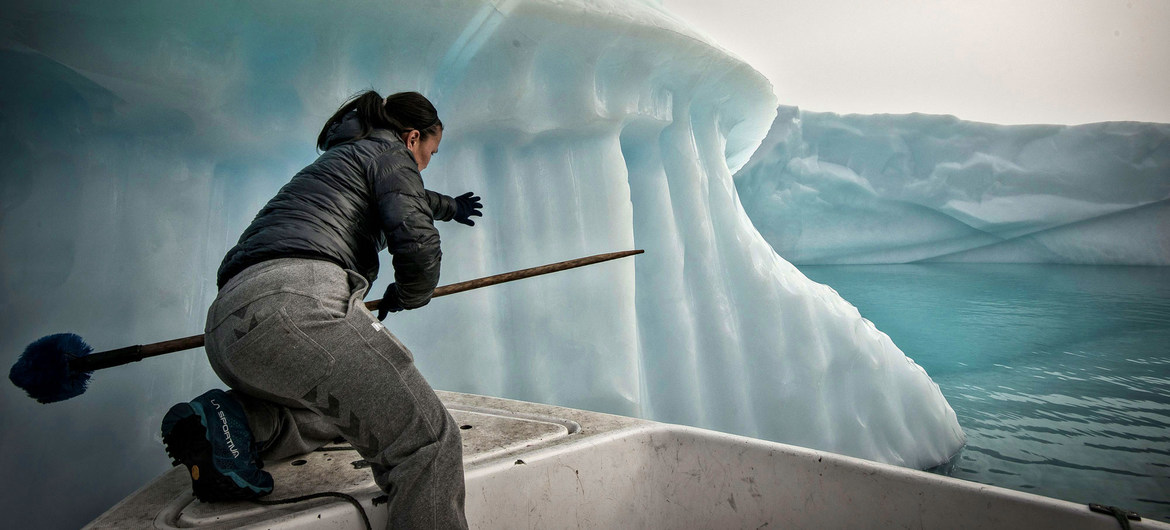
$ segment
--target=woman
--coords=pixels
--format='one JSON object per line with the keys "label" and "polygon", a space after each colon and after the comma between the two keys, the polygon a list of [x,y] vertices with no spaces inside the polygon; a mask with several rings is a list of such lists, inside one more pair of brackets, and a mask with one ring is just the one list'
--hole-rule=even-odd
{"label": "woman", "polygon": [[[471,192],[454,199],[425,189],[420,174],[437,151],[444,130],[434,107],[423,95],[409,91],[384,98],[369,90],[345,103],[326,123],[318,137],[319,158],[292,178],[262,209],[224,259],[218,273],[219,294],[209,310],[205,333],[207,354],[214,371],[233,391],[213,390],[188,403],[175,404],[164,418],[162,432],[169,455],[190,470],[195,495],[205,501],[254,498],[272,492],[272,477],[261,469],[261,459],[274,460],[308,452],[341,435],[370,463],[377,485],[389,494],[390,524],[396,528],[465,528],[462,456],[458,426],[414,365],[411,352],[380,323],[388,313],[427,305],[440,276],[440,239],[432,220],[455,220],[470,226],[482,206]],[[378,273],[380,249],[392,253],[395,280],[386,290],[376,318],[364,307],[363,297]]]}

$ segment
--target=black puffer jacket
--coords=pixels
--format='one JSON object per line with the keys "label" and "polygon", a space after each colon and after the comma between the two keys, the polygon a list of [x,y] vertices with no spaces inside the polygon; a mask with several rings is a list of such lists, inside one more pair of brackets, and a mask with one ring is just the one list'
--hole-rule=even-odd
{"label": "black puffer jacket", "polygon": [[439,235],[432,220],[450,221],[456,209],[452,198],[425,189],[414,158],[400,139],[389,130],[376,129],[365,138],[354,141],[361,131],[355,114],[351,113],[330,129],[325,151],[317,160],[299,172],[260,211],[234,247],[228,251],[218,271],[217,284],[221,288],[234,276],[251,265],[275,258],[296,257],[327,260],[360,273],[372,283],[379,270],[378,252],[387,248],[392,255],[396,282],[405,308],[419,307],[428,303],[439,277],[441,255]]}

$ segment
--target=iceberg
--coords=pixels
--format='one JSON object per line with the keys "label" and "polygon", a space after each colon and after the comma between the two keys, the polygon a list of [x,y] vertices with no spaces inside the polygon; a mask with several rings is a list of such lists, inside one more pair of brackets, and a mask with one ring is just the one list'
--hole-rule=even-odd
{"label": "iceberg", "polygon": [[865,264],[925,262],[995,262],[1170,266],[1170,124],[1111,122],[1080,125],[999,125],[964,121],[947,115],[844,115],[806,111],[782,105],[762,147],[734,177],[746,212],[770,244],[789,262],[804,264]]}
{"label": "iceberg", "polygon": [[[99,350],[184,336],[201,331],[219,261],[260,207],[299,169],[315,158],[314,139],[323,122],[348,95],[371,86],[381,91],[419,90],[434,101],[447,128],[441,149],[423,175],[429,188],[452,196],[471,189],[484,198],[484,217],[473,227],[444,223],[442,284],[603,252],[642,247],[642,256],[433,300],[423,309],[395,314],[386,323],[413,351],[420,369],[437,388],[541,402],[705,427],[918,468],[945,463],[965,442],[953,411],[927,373],[829,287],[814,283],[774,252],[746,215],[731,175],[749,159],[772,125],[777,102],[767,79],[653,2],[586,0],[437,2],[424,7],[381,1],[296,6],[274,1],[239,3],[126,3],[17,2],[0,17],[0,146],[0,258],[4,272],[0,338],[11,359],[37,336],[66,330],[82,334]],[[85,397],[53,406],[37,406],[8,385],[3,391],[5,423],[3,456],[6,512],[33,526],[76,526],[76,512],[95,515],[168,465],[158,441],[158,422],[169,405],[220,385],[200,352],[187,352],[100,372]],[[376,294],[392,275],[386,258]],[[61,511],[59,494],[76,500]]]}

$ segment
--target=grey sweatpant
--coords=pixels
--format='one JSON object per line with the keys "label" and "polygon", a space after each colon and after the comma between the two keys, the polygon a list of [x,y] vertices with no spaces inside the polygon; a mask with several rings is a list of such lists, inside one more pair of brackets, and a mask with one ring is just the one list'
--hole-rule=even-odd
{"label": "grey sweatpant", "polygon": [[325,261],[289,258],[267,261],[248,268],[224,285],[209,311],[206,329],[206,349],[211,366],[242,404],[265,461],[308,452],[341,435],[370,463],[376,483],[388,494],[391,528],[466,528],[461,440],[457,424],[414,365],[412,353],[364,307],[363,299],[370,285],[361,275]]}

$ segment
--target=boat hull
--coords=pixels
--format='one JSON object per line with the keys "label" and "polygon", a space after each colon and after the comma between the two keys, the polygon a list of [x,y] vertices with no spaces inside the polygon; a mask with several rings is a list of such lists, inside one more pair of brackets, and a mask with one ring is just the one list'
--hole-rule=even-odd
{"label": "boat hull", "polygon": [[[440,391],[443,400],[463,427],[468,519],[473,528],[1017,528],[1106,529],[1120,528],[1113,517],[1092,512],[1084,505],[825,452],[700,429],[546,405]],[[207,504],[193,499],[186,475],[178,467],[143,488],[91,523],[88,528],[362,528],[361,517],[351,504],[332,498],[281,506],[261,506],[247,502]],[[270,500],[323,491],[345,492],[361,502],[375,529],[385,527],[388,507],[358,455],[346,446],[335,446],[267,466],[278,484]],[[1133,528],[1170,529],[1170,525],[1146,519],[1131,522]]]}

